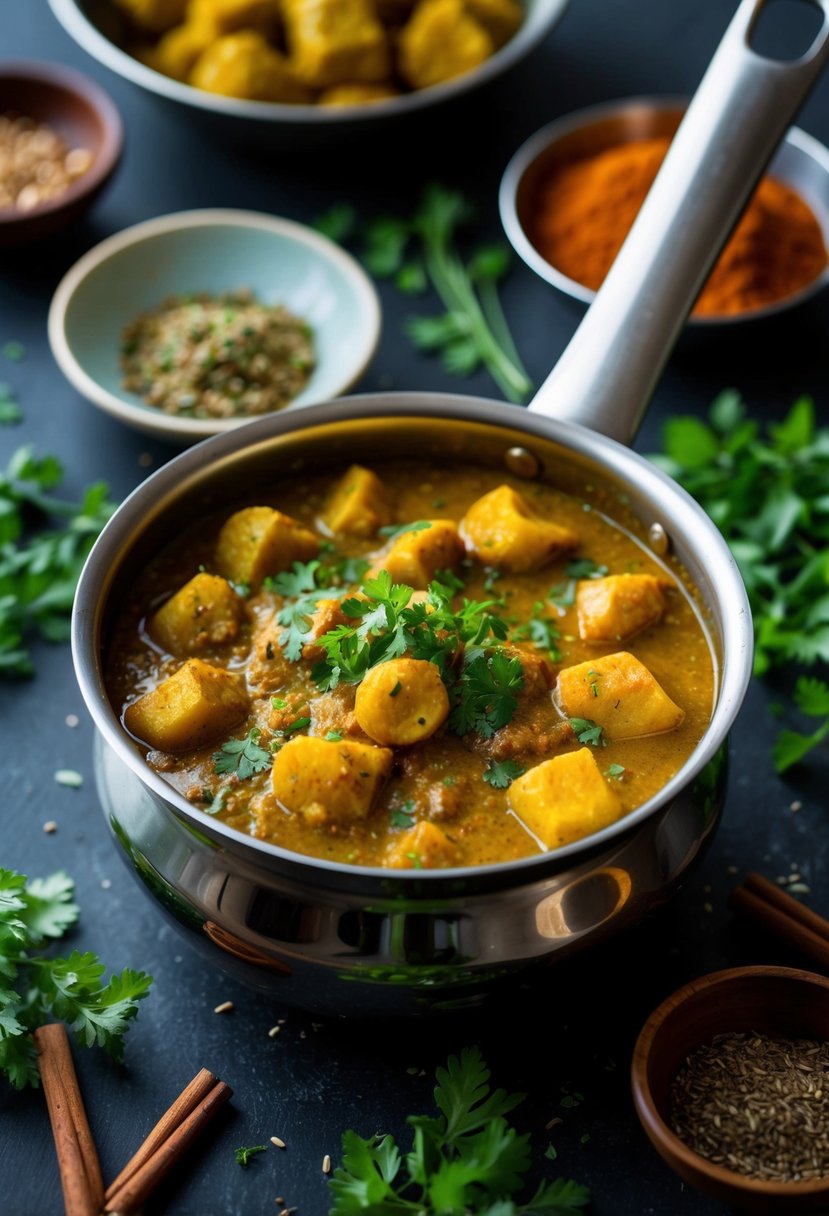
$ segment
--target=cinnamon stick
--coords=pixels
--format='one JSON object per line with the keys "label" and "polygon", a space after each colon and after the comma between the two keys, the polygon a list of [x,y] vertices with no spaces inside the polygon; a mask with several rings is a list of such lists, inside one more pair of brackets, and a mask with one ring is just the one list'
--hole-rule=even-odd
{"label": "cinnamon stick", "polygon": [[108,1213],[129,1213],[140,1207],[178,1161],[194,1140],[232,1094],[232,1090],[224,1082],[218,1081],[210,1090],[206,1096],[117,1191],[107,1197],[103,1210]]}
{"label": "cinnamon stick", "polygon": [[772,935],[796,951],[808,957],[825,971],[829,972],[829,924],[813,913],[809,913],[808,924],[804,915],[807,911],[792,898],[765,881],[757,883],[757,875],[750,888],[747,883],[735,887],[729,898],[729,904],[737,911],[746,915]]}
{"label": "cinnamon stick", "polygon": [[778,885],[757,872],[750,872],[741,884],[748,890],[781,910],[808,929],[829,942],[829,922],[811,909],[797,900]]}
{"label": "cinnamon stick", "polygon": [[207,1069],[202,1069],[173,1102],[150,1132],[137,1151],[105,1191],[104,1198],[108,1201],[124,1186],[167,1139],[206,1097],[217,1082],[217,1078]]}
{"label": "cinnamon stick", "polygon": [[50,1023],[32,1032],[42,1084],[47,1104],[59,1166],[66,1216],[98,1216],[103,1203],[104,1191],[99,1160],[79,1089],[65,1026],[60,1023]]}

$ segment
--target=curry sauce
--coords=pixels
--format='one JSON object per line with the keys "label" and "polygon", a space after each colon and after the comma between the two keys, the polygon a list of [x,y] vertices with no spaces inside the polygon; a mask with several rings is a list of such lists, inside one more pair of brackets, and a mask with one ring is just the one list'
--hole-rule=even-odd
{"label": "curry sauce", "polygon": [[578,497],[477,466],[394,463],[282,482],[272,497],[210,519],[175,540],[138,579],[109,641],[106,678],[110,698],[152,766],[195,807],[250,835],[294,851],[344,863],[408,868],[480,865],[525,857],[587,835],[647,801],[683,766],[706,730],[716,694],[716,666],[696,594],[679,564],[657,558],[646,546],[638,522],[590,486]]}

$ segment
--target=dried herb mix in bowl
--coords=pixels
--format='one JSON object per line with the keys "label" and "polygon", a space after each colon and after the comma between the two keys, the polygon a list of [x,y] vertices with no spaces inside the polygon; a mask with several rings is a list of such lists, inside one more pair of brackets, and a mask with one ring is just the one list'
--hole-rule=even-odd
{"label": "dried herb mix in bowl", "polygon": [[690,1148],[711,1162],[751,1178],[768,1182],[806,1182],[829,1176],[829,1042],[805,1039],[782,1039],[754,1033],[725,1033],[691,1053],[671,1088],[671,1119],[673,1130]]}
{"label": "dried herb mix in bowl", "polygon": [[307,323],[280,305],[264,305],[250,291],[241,289],[216,296],[203,294],[169,297],[155,309],[140,315],[122,331],[121,366],[124,373],[123,387],[166,413],[195,418],[228,418],[256,416],[283,408],[304,389],[315,366],[313,335]]}

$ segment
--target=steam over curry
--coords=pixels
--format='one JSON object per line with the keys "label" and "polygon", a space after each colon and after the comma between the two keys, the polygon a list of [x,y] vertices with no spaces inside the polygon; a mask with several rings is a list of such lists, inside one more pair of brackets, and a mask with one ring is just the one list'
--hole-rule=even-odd
{"label": "steam over curry", "polygon": [[147,753],[147,761],[195,806],[241,831],[292,850],[341,862],[402,868],[466,866],[515,859],[569,843],[611,824],[655,794],[688,758],[707,727],[715,692],[715,670],[705,630],[683,571],[658,560],[632,532],[610,520],[598,490],[584,500],[477,467],[395,463],[281,484],[273,497],[204,524],[172,545],[141,578],[115,629],[108,657],[107,687],[127,729]]}

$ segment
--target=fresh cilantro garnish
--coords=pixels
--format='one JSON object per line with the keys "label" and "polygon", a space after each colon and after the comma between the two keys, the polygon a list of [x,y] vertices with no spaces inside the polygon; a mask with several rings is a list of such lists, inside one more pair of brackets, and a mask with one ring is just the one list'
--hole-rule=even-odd
{"label": "fresh cilantro garnish", "polygon": [[575,603],[577,584],[577,579],[571,578],[559,582],[551,588],[548,594],[549,599],[559,610],[562,616],[569,607]]}
{"label": "fresh cilantro garnish", "polygon": [[146,973],[125,969],[102,984],[105,968],[93,953],[73,951],[64,958],[48,955],[49,941],[60,938],[78,920],[79,910],[73,900],[74,886],[68,875],[60,871],[45,879],[28,879],[15,871],[0,869],[0,1070],[16,1088],[40,1084],[31,1032],[51,1019],[68,1022],[79,1044],[87,1046],[98,1044],[117,1060],[122,1059],[124,1034],[138,1010],[138,1001],[146,996],[152,981]]}
{"label": "fresh cilantro garnish", "polygon": [[304,716],[296,719],[284,729],[284,734],[288,735],[307,728],[311,723],[311,718],[308,716]]}
{"label": "fresh cilantro garnish", "polygon": [[354,207],[349,204],[336,204],[313,222],[313,227],[322,234],[334,242],[341,243],[346,241],[353,235],[356,228],[356,213]]}
{"label": "fresh cilantro garnish", "polygon": [[[0,477],[0,677],[27,676],[34,670],[28,646],[29,635],[37,632],[51,643],[68,640],[70,615],[80,572],[90,548],[114,509],[103,482],[88,487],[79,503],[64,502],[51,494],[63,478],[63,469],[55,456],[37,457],[31,446],[18,448]],[[54,530],[37,530],[31,525],[62,517],[64,525]]]}
{"label": "fresh cilantro garnish", "polygon": [[284,598],[285,602],[277,614],[277,622],[284,627],[279,640],[283,653],[288,660],[295,662],[301,658],[306,635],[311,629],[311,617],[320,599],[334,597],[337,593],[327,586],[326,571],[318,560],[307,563],[294,562],[291,571],[285,571],[262,581],[265,588]]}
{"label": "fresh cilantro garnish", "polygon": [[329,1186],[334,1200],[330,1216],[405,1216],[441,1216],[474,1212],[482,1216],[565,1216],[583,1211],[590,1199],[589,1190],[571,1180],[543,1181],[532,1196],[523,1202],[518,1198],[531,1165],[530,1135],[518,1133],[505,1117],[523,1100],[523,1095],[489,1089],[489,1073],[477,1048],[467,1048],[436,1071],[435,1100],[439,1114],[410,1116],[407,1121],[413,1131],[411,1151],[403,1155],[391,1135],[374,1135],[366,1140],[350,1129],[342,1135],[342,1163],[335,1171]]}
{"label": "fresh cilantro garnish", "polygon": [[617,763],[613,763],[605,770],[605,776],[610,780],[621,781],[625,773],[625,766]]}
{"label": "fresh cilantro garnish", "polygon": [[608,574],[608,569],[607,565],[601,565],[588,558],[580,558],[568,561],[565,568],[565,572],[568,578],[577,580],[601,578]]}
{"label": "fresh cilantro garnish", "polygon": [[561,655],[559,650],[555,643],[559,636],[559,631],[555,623],[545,615],[544,603],[536,602],[533,606],[532,616],[528,621],[514,629],[512,635],[513,639],[517,641],[528,641],[537,649],[546,651],[553,660],[560,659]]}
{"label": "fresh cilantro garnish", "polygon": [[228,783],[219,787],[215,794],[207,787],[202,792],[202,800],[207,804],[203,809],[206,814],[212,815],[217,814],[223,810],[227,796],[230,792],[231,787]]}
{"label": "fresh cilantro garnish", "polygon": [[579,742],[595,747],[606,746],[606,740],[603,727],[588,719],[575,717],[568,720]]}
{"label": "fresh cilantro garnish", "polygon": [[378,534],[388,539],[397,538],[405,534],[410,533],[423,531],[431,528],[431,522],[426,520],[421,520],[398,525],[389,525],[378,528]]}
{"label": "fresh cilantro garnish", "polygon": [[526,770],[517,762],[510,760],[503,761],[491,761],[483,776],[484,781],[496,789],[504,789],[509,787],[513,781],[522,775]]}
{"label": "fresh cilantro garnish", "polygon": [[266,1145],[251,1146],[241,1147],[234,1150],[235,1161],[242,1167],[247,1167],[251,1159],[257,1154],[268,1150]]}
{"label": "fresh cilantro garnish", "polygon": [[[816,425],[814,402],[806,396],[796,400],[781,422],[763,427],[750,418],[738,392],[724,391],[711,405],[707,420],[679,415],[668,420],[663,433],[664,454],[651,458],[684,486],[701,504],[726,539],[743,576],[752,610],[755,640],[754,672],[760,676],[775,668],[829,663],[829,427]],[[774,751],[775,765],[781,773],[804,756],[824,737],[821,726],[813,735],[800,736],[793,730],[784,731]]]}
{"label": "fresh cilantro garnish", "polygon": [[814,677],[801,676],[797,681],[794,693],[795,704],[802,713],[810,717],[823,717],[823,721],[813,733],[804,734],[788,729],[781,732],[775,742],[772,754],[776,771],[781,774],[804,758],[809,752],[829,736],[829,685]]}
{"label": "fresh cilantro garnish", "polygon": [[217,774],[235,773],[240,780],[244,780],[259,772],[265,771],[271,766],[272,758],[270,753],[257,744],[262,732],[258,727],[252,727],[243,739],[231,739],[222,744],[220,750],[213,755],[214,770]]}
{"label": "fresh cilantro garnish", "polygon": [[5,383],[0,383],[0,424],[7,425],[12,425],[21,421],[23,417],[22,410],[11,387]]}
{"label": "fresh cilantro garnish", "polygon": [[395,828],[408,829],[412,828],[415,824],[415,819],[413,814],[414,804],[412,800],[408,800],[400,806],[392,806],[389,811],[391,826]]}
{"label": "fresh cilantro garnish", "polygon": [[21,342],[14,340],[9,340],[3,346],[3,354],[5,358],[11,362],[18,363],[23,361],[26,356],[26,350],[24,346]]}
{"label": "fresh cilantro garnish", "polygon": [[517,696],[523,686],[524,678],[520,660],[497,648],[489,654],[479,654],[463,667],[457,681],[450,689],[450,697],[454,705],[449,718],[450,728],[460,736],[473,730],[487,739],[511,720],[517,704]]}
{"label": "fresh cilantro garnish", "polygon": [[336,730],[331,730],[325,735],[325,740],[331,742],[338,742],[342,740],[343,736],[341,732]]}

